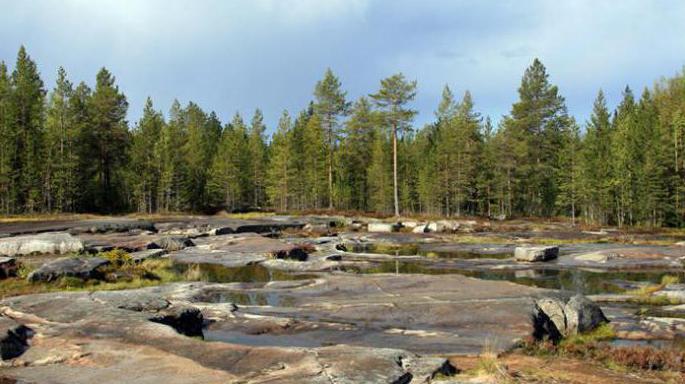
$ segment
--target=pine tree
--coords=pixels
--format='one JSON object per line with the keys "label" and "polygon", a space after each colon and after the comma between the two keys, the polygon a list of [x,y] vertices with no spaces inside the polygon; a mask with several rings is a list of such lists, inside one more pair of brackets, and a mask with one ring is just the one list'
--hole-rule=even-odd
{"label": "pine tree", "polygon": [[44,136],[45,104],[45,91],[36,64],[28,55],[23,45],[19,51],[14,71],[11,78],[12,89],[11,96],[11,105],[13,121],[10,136],[14,138],[15,146],[15,152],[11,159],[13,174],[11,178],[11,184],[14,190],[13,199],[16,203],[14,210],[19,211],[33,212],[42,208],[41,199],[43,165],[42,160],[42,151]]}
{"label": "pine tree", "polygon": [[384,122],[391,128],[393,176],[393,190],[394,210],[395,216],[400,216],[399,205],[397,157],[397,144],[398,136],[411,129],[411,122],[417,111],[406,108],[406,104],[414,99],[416,92],[416,81],[407,82],[403,74],[399,73],[385,79],[381,81],[381,88],[376,94],[372,94],[371,97],[379,108],[383,111]]}
{"label": "pine tree", "polygon": [[267,194],[272,205],[280,211],[286,211],[288,208],[288,202],[290,197],[289,186],[291,179],[292,171],[290,163],[291,119],[288,112],[284,111],[279,121],[277,129],[273,136],[269,150],[270,154],[269,157],[270,161],[267,173]]}
{"label": "pine tree", "polygon": [[369,201],[370,207],[373,211],[386,213],[393,211],[393,202],[392,155],[389,150],[390,146],[387,134],[384,129],[379,129],[375,134],[369,165],[367,172],[367,178],[369,182]]}
{"label": "pine tree", "polygon": [[338,117],[345,114],[349,104],[345,100],[346,92],[341,90],[341,84],[339,80],[333,73],[329,67],[325,73],[323,79],[316,84],[314,95],[316,99],[314,106],[316,112],[320,119],[321,124],[325,131],[326,141],[326,145],[328,152],[327,160],[328,182],[328,205],[329,209],[333,209],[334,205],[333,200],[334,161],[338,138]]}
{"label": "pine tree", "polygon": [[564,99],[559,94],[557,87],[549,83],[545,66],[536,58],[530,67],[526,69],[519,90],[519,101],[514,104],[510,116],[504,119],[506,133],[513,151],[515,166],[514,173],[508,182],[514,182],[512,196],[516,211],[527,214],[548,216],[553,214],[557,190],[555,183],[555,173],[558,168],[557,153],[561,145],[562,133],[569,123]]}
{"label": "pine tree", "polygon": [[[331,153],[328,147],[322,121],[317,114],[308,118],[303,128],[302,142],[303,146],[299,152],[303,160],[301,167],[298,167],[302,174],[299,178],[302,182],[304,188],[301,195],[303,202],[303,206],[318,209],[327,201],[330,209],[331,199],[330,178],[328,184],[329,188],[326,188],[326,169],[327,157]],[[296,157],[295,152],[291,156]]]}

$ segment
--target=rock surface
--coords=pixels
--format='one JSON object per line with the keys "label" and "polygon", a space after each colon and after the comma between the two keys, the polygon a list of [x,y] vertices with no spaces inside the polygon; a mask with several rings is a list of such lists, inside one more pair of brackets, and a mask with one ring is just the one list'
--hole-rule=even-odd
{"label": "rock surface", "polygon": [[89,279],[98,279],[103,276],[98,269],[110,263],[105,259],[97,257],[74,258],[66,257],[45,264],[39,268],[31,272],[28,277],[28,281],[35,282],[42,281],[49,282],[57,280],[62,277],[73,277],[86,280]]}
{"label": "rock surface", "polygon": [[64,254],[72,252],[79,252],[83,250],[83,244],[79,239],[72,236],[68,233],[59,232],[55,233],[44,233],[33,235],[27,235],[12,237],[0,238],[0,255],[9,256],[21,256],[33,254]]}
{"label": "rock surface", "polygon": [[392,223],[371,222],[369,223],[368,224],[368,232],[375,232],[382,233],[397,232],[399,229],[399,225]]}
{"label": "rock surface", "polygon": [[[178,332],[179,324],[197,324],[200,313],[219,319],[232,317],[236,307],[214,304],[186,302],[184,298],[197,295],[206,285],[176,284],[166,286],[130,291],[56,293],[17,297],[0,302],[0,313],[13,316],[13,321],[32,325],[40,339],[3,371],[6,376],[30,382],[81,383],[159,382],[170,383],[212,383],[229,382],[278,383],[425,383],[438,373],[449,374],[456,370],[443,358],[425,357],[398,349],[360,347],[352,345],[340,345],[312,348],[255,346],[203,341],[195,337],[187,337]],[[141,303],[135,307],[122,307],[121,304],[132,300]]]}
{"label": "rock surface", "polygon": [[237,234],[217,236],[208,238],[199,238],[195,240],[196,246],[179,251],[170,253],[169,257],[175,262],[187,264],[220,264],[224,266],[231,267],[250,265],[260,263],[272,258],[283,259],[306,260],[307,254],[302,247],[296,245],[250,233]]}
{"label": "rock surface", "polygon": [[540,246],[538,247],[516,247],[514,252],[514,256],[517,261],[535,262],[546,261],[557,258],[559,251],[559,247],[555,246]]}

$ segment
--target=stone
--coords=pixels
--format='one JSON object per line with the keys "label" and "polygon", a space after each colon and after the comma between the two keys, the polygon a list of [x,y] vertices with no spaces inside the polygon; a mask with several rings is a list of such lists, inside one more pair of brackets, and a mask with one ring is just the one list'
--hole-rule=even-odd
{"label": "stone", "polygon": [[18,266],[15,258],[9,257],[0,257],[0,279],[16,276],[17,270],[18,270]]}
{"label": "stone", "polygon": [[608,320],[599,306],[594,302],[581,295],[576,295],[570,298],[547,297],[536,300],[536,315],[534,315],[534,322],[540,327],[545,328],[544,332],[538,329],[537,339],[541,339],[543,335],[557,340],[561,337],[566,337],[580,333],[589,332],[601,325],[608,322]]}
{"label": "stone", "polygon": [[427,225],[423,224],[424,225],[419,225],[413,228],[412,231],[414,233],[425,233],[430,232],[428,229]]}
{"label": "stone", "polygon": [[103,277],[99,269],[109,264],[108,260],[97,257],[74,258],[66,257],[49,262],[43,265],[29,274],[28,280],[32,282],[44,281],[47,282],[54,281],[62,277],[73,277],[85,280],[90,279],[99,279]]}
{"label": "stone", "polygon": [[368,224],[368,232],[382,232],[380,233],[396,232],[398,231],[400,227],[398,224],[394,223],[393,223],[372,222]]}
{"label": "stone", "polygon": [[55,233],[43,233],[32,235],[25,235],[13,237],[0,238],[0,255],[9,256],[21,256],[33,254],[64,254],[74,252],[79,252],[83,250],[83,243],[78,239],[65,232],[57,232]]}
{"label": "stone", "polygon": [[177,251],[185,248],[190,247],[195,245],[193,241],[186,237],[169,236],[165,236],[154,242],[158,247],[167,251]]}
{"label": "stone", "polygon": [[203,336],[204,319],[200,309],[193,307],[171,307],[173,308],[162,310],[164,311],[149,319],[152,320],[151,321],[168,325],[175,329],[177,332],[186,336]]}
{"label": "stone", "polygon": [[535,247],[516,247],[514,251],[514,256],[517,261],[535,262],[546,261],[557,258],[559,251],[559,247],[555,246],[537,246]]}

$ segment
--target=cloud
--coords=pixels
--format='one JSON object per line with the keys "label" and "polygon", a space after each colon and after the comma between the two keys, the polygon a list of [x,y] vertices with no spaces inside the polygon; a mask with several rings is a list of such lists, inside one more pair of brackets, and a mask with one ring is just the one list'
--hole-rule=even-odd
{"label": "cloud", "polygon": [[110,68],[130,100],[130,121],[138,120],[146,97],[152,95],[157,107],[167,111],[175,96],[183,102],[194,101],[228,121],[236,110],[248,115],[257,107],[264,109],[268,124],[273,128],[283,107],[294,113],[305,106],[312,97],[313,86],[329,66],[339,75],[351,98],[375,92],[381,78],[400,71],[420,84],[415,106],[419,111],[417,126],[432,119],[443,85],[448,82],[457,95],[470,88],[480,111],[497,119],[509,111],[523,72],[535,56],[540,58],[567,100],[570,112],[585,121],[598,88],[603,87],[611,105],[616,103],[626,82],[638,89],[680,69],[685,57],[685,24],[680,20],[685,13],[685,3],[676,0],[640,1],[583,0],[560,2],[543,0],[459,1],[312,0],[162,1],[107,0],[23,1],[0,0],[0,58],[12,64],[19,45],[24,43],[37,62],[47,85],[53,85],[57,66],[64,65],[72,80],[92,82],[100,66]]}

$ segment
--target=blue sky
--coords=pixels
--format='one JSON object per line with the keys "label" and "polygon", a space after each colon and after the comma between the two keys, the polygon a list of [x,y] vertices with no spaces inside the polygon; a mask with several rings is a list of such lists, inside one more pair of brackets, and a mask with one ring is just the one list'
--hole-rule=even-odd
{"label": "blue sky", "polygon": [[97,70],[104,65],[114,73],[130,104],[129,122],[138,120],[146,97],[152,96],[156,108],[167,112],[174,97],[184,104],[192,99],[227,122],[237,110],[248,117],[257,106],[263,110],[271,130],[284,107],[294,113],[307,105],[315,83],[329,66],[339,76],[351,99],[376,91],[380,79],[400,71],[419,82],[418,94],[414,106],[419,112],[414,125],[419,126],[432,120],[443,85],[448,84],[459,95],[467,88],[472,92],[478,111],[497,120],[509,111],[523,72],[535,56],[540,58],[567,101],[569,110],[581,123],[587,119],[598,88],[603,88],[612,107],[618,102],[622,88],[627,84],[638,90],[683,69],[685,58],[685,0],[506,1],[296,0],[175,1],[171,0],[61,0],[0,0],[0,59],[13,66],[18,47],[23,43],[37,63],[47,87],[53,87],[57,66],[64,66],[72,80],[93,83]]}

